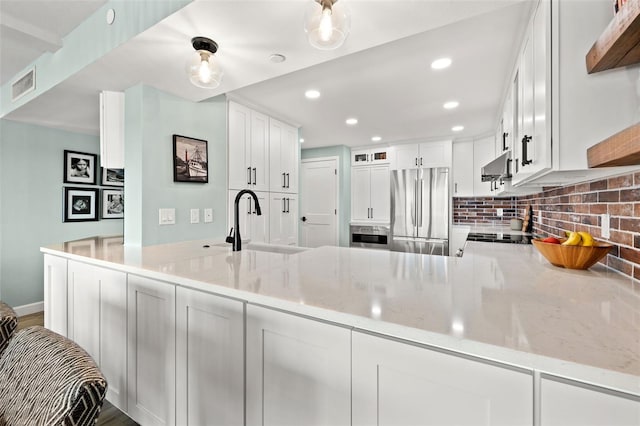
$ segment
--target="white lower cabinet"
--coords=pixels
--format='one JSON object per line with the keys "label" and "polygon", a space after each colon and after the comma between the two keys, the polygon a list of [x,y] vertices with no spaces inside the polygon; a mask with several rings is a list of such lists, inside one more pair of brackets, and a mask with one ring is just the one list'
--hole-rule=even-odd
{"label": "white lower cabinet", "polygon": [[270,193],[271,197],[269,203],[269,219],[270,223],[269,232],[269,242],[272,244],[289,245],[298,245],[298,201],[297,194],[274,193]]}
{"label": "white lower cabinet", "polygon": [[47,254],[44,254],[44,326],[53,331],[67,337],[68,310],[67,301],[67,259]]}
{"label": "white lower cabinet", "polygon": [[128,366],[128,415],[137,422],[144,425],[175,425],[175,377],[176,371],[175,358],[176,354],[175,333],[175,285],[133,275],[128,275]]}
{"label": "white lower cabinet", "polygon": [[68,260],[68,337],[77,343],[89,353],[99,366],[108,383],[107,400],[126,413],[126,373],[127,339],[126,307],[127,285],[125,273],[70,260]]}
{"label": "white lower cabinet", "polygon": [[504,426],[533,425],[533,373],[525,370],[520,371],[408,344],[360,333],[354,331],[352,341],[352,365],[353,425],[407,426],[412,425],[430,426],[463,425],[476,426],[481,425]]}
{"label": "white lower cabinet", "polygon": [[176,395],[177,399],[176,418],[178,425],[243,425],[244,419],[244,302],[179,287],[176,290],[177,303],[176,330],[177,339],[176,364]]}
{"label": "white lower cabinet", "polygon": [[246,365],[247,384],[246,395],[246,424],[271,426],[292,425],[330,425],[334,426],[349,425],[351,421],[351,386],[350,329],[283,313],[249,304],[247,308]]}
{"label": "white lower cabinet", "polygon": [[555,380],[544,376],[541,380],[541,404],[540,426],[640,426],[640,398],[613,392],[592,386],[584,385],[563,379]]}

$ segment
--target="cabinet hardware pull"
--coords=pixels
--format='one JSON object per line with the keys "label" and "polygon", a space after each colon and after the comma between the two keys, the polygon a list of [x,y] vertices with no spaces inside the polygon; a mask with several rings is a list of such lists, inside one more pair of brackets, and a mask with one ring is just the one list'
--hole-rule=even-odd
{"label": "cabinet hardware pull", "polygon": [[286,188],[289,188],[290,186],[290,174],[288,173],[286,173]]}
{"label": "cabinet hardware pull", "polygon": [[249,185],[251,185],[251,167],[249,167],[247,168],[248,176],[247,174],[248,178],[247,183]]}
{"label": "cabinet hardware pull", "polygon": [[253,168],[253,185],[256,185],[257,183],[257,169],[255,168]]}
{"label": "cabinet hardware pull", "polygon": [[247,202],[248,208],[247,214],[251,215],[249,214],[253,213],[251,211],[251,198],[249,198],[251,197],[247,198]]}
{"label": "cabinet hardware pull", "polygon": [[454,193],[457,193],[458,191],[458,186],[457,182],[455,183],[454,184]]}
{"label": "cabinet hardware pull", "polygon": [[290,213],[290,198],[285,199],[288,201],[286,203],[287,207],[287,213]]}
{"label": "cabinet hardware pull", "polygon": [[424,165],[423,164],[423,159],[424,158],[420,157],[420,166]]}
{"label": "cabinet hardware pull", "polygon": [[506,141],[508,134],[508,132],[504,132],[503,135],[503,151],[506,151],[507,149]]}
{"label": "cabinet hardware pull", "polygon": [[282,200],[283,201],[282,212],[282,213],[286,213],[286,202],[284,197]]}
{"label": "cabinet hardware pull", "polygon": [[373,219],[374,218],[373,209],[372,207],[371,209],[371,219]]}
{"label": "cabinet hardware pull", "polygon": [[522,140],[522,163],[521,163],[523,167],[533,162],[532,160],[527,158],[528,156],[528,143],[531,141],[532,137],[527,135],[525,135]]}
{"label": "cabinet hardware pull", "polygon": [[286,175],[283,171],[282,175],[283,179],[282,188],[285,188],[286,186]]}

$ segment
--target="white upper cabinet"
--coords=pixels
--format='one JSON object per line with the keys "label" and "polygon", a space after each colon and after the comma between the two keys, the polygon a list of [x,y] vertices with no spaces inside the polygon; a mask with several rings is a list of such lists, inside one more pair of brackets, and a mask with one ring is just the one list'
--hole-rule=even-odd
{"label": "white upper cabinet", "polygon": [[398,145],[394,146],[394,154],[392,160],[392,169],[396,170],[416,168],[447,167],[451,167],[452,163],[452,141],[448,140],[447,141],[429,142],[414,144]]}
{"label": "white upper cabinet", "polygon": [[617,69],[595,75],[589,75],[586,70],[584,55],[611,20],[610,2],[602,1],[579,2],[551,0],[540,0],[529,23],[513,75],[518,87],[513,93],[514,123],[513,140],[514,176],[512,182],[515,186],[552,185],[588,180],[619,173],[625,169],[615,168],[588,169],[586,150],[600,141],[637,122],[637,95],[636,90],[637,72],[631,67]]}
{"label": "white upper cabinet", "polygon": [[299,159],[298,136],[297,129],[272,118],[269,118],[269,133],[270,171],[270,191],[293,193],[298,193],[298,169]]}
{"label": "white upper cabinet", "polygon": [[384,164],[390,164],[393,153],[393,148],[389,147],[377,147],[379,148],[351,149],[351,162],[352,166]]}
{"label": "white upper cabinet", "polygon": [[261,191],[268,191],[269,185],[269,118],[265,115],[233,102],[229,102],[228,129],[228,165],[229,189],[249,189]]}
{"label": "white upper cabinet", "polygon": [[465,141],[463,142],[457,142],[453,143],[453,164],[452,168],[453,184],[453,197],[474,196],[474,188],[474,152],[473,141]]}
{"label": "white upper cabinet", "polygon": [[370,167],[357,167],[352,168],[352,207],[351,209],[353,221],[375,222],[389,222],[390,218],[390,171],[388,166],[372,166]]}

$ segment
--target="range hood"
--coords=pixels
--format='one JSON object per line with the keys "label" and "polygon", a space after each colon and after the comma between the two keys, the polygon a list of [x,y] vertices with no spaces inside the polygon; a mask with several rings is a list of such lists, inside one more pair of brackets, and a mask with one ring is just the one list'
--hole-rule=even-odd
{"label": "range hood", "polygon": [[481,168],[481,178],[482,182],[493,181],[500,179],[506,180],[512,177],[510,168],[511,160],[511,154],[509,150],[498,157]]}

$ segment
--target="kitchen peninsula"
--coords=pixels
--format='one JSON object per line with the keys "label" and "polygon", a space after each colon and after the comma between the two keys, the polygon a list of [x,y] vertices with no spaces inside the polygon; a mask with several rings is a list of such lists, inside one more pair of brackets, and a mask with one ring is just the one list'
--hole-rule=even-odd
{"label": "kitchen peninsula", "polygon": [[640,417],[640,293],[637,283],[598,264],[587,271],[564,270],[550,265],[529,245],[468,242],[461,258],[339,247],[304,249],[254,245],[234,253],[229,245],[215,241],[194,241],[145,247],[124,247],[113,238],[96,238],[43,247],[45,262],[45,325],[77,341],[93,355],[109,379],[109,400],[141,424],[199,424],[218,418],[220,424],[364,424],[618,425],[637,424]]}

